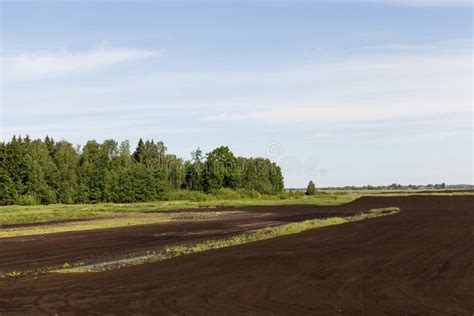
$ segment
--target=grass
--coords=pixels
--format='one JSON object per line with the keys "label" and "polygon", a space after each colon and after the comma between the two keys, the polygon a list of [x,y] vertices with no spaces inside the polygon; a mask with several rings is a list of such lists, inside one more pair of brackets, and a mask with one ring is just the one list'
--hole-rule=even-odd
{"label": "grass", "polygon": [[360,196],[359,194],[350,192],[322,192],[315,196],[298,196],[294,197],[280,196],[265,196],[262,198],[225,199],[211,200],[199,202],[185,200],[116,204],[112,203],[92,204],[68,205],[61,204],[47,205],[20,206],[16,205],[8,206],[0,206],[0,225],[5,224],[38,223],[75,219],[93,218],[110,216],[111,213],[126,213],[156,211],[171,212],[178,209],[189,208],[224,206],[268,205],[295,204],[305,204],[336,205],[350,202]]}
{"label": "grass", "polygon": [[[0,206],[0,226],[6,224],[37,223],[75,219],[108,217],[112,214],[119,213],[128,213],[153,211],[170,212],[177,209],[223,206],[273,205],[298,204],[337,205],[350,202],[362,196],[399,196],[415,194],[421,190],[414,190],[408,194],[405,190],[398,192],[396,190],[321,190],[314,196],[307,196],[300,194],[286,192],[279,195],[270,196],[266,195],[254,198],[234,198],[232,197],[223,199],[222,196],[215,196],[209,195],[205,201],[180,200],[117,204],[111,203],[68,205],[59,204],[49,205],[44,205],[22,206],[15,205],[9,206]],[[443,193],[433,190],[433,192],[423,194],[440,195],[459,195],[474,194],[470,192],[453,192]],[[179,194],[176,198],[180,198]]]}
{"label": "grass", "polygon": [[103,217],[94,219],[88,219],[83,221],[49,224],[30,226],[6,228],[0,229],[0,238],[31,235],[45,234],[65,232],[101,229],[128,226],[137,225],[152,224],[164,222],[175,221],[203,219],[207,219],[224,215],[240,213],[236,211],[217,212],[207,211],[205,212],[179,212],[151,213],[112,213],[106,212],[107,217]]}
{"label": "grass", "polygon": [[97,272],[120,268],[120,267],[137,265],[145,263],[161,261],[179,256],[215,249],[219,249],[258,241],[270,239],[291,234],[295,234],[312,229],[336,225],[345,223],[358,221],[376,217],[394,214],[401,210],[396,207],[389,207],[387,208],[373,209],[363,214],[347,217],[337,217],[322,219],[316,219],[270,227],[246,232],[227,238],[184,244],[172,245],[156,251],[149,251],[141,255],[130,258],[97,264],[87,265],[76,265],[72,268],[64,268],[52,271],[62,273]]}
{"label": "grass", "polygon": [[21,272],[17,271],[13,271],[8,273],[5,275],[5,277],[10,278],[19,278],[22,274]]}

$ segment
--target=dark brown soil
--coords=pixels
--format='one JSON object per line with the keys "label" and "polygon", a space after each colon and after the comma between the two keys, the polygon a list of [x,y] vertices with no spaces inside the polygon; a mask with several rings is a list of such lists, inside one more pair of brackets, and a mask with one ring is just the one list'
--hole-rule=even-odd
{"label": "dark brown soil", "polygon": [[53,234],[0,238],[0,271],[29,271],[81,261],[92,263],[126,256],[137,252],[156,249],[172,243],[181,243],[187,241],[223,237],[246,231],[293,221],[299,221],[307,219],[349,215],[354,213],[354,209],[345,207],[321,207],[309,205],[290,205],[288,206],[259,206],[238,208],[242,213],[223,216],[207,220],[196,220],[123,227],[97,230],[57,233]]}
{"label": "dark brown soil", "polygon": [[474,196],[429,196],[379,197],[365,197],[340,207],[293,206],[248,208],[253,210],[248,216],[220,220],[135,227],[87,232],[58,234],[40,237],[31,241],[14,238],[0,240],[0,266],[31,265],[35,262],[55,262],[69,256],[118,251],[122,249],[145,249],[158,244],[151,236],[166,236],[174,242],[193,235],[188,232],[196,232],[205,239],[205,231],[218,231],[214,237],[227,233],[242,224],[263,224],[338,214],[351,214],[375,207],[399,206],[402,210],[399,214],[323,228],[244,245],[183,256],[161,262],[97,273],[77,274],[47,274],[36,277],[30,276],[0,281],[0,314],[105,314],[320,314],[349,315],[359,314],[424,315],[472,315],[474,311]]}
{"label": "dark brown soil", "polygon": [[0,223],[0,229],[15,228],[25,227],[44,226],[58,224],[69,223],[82,222],[101,219],[103,219],[106,217],[85,217],[81,218],[69,219],[56,220],[39,222],[17,223]]}

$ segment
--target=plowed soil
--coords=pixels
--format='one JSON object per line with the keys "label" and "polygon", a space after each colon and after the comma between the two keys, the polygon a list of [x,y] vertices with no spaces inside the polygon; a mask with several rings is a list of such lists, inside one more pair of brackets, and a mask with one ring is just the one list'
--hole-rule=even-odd
{"label": "plowed soil", "polygon": [[422,196],[364,197],[346,205],[333,207],[309,206],[281,206],[247,207],[244,213],[214,220],[129,227],[95,231],[0,239],[0,268],[6,270],[58,264],[83,257],[87,260],[94,260],[190,239],[216,238],[248,229],[313,218],[354,214],[372,208],[398,206],[402,210],[398,214],[312,230],[301,233],[243,245],[182,256],[164,261],[98,273],[68,274],[48,274],[0,280],[0,314],[205,314],[329,314],[340,315],[369,314],[416,315],[420,314],[459,315],[474,315],[474,196]]}

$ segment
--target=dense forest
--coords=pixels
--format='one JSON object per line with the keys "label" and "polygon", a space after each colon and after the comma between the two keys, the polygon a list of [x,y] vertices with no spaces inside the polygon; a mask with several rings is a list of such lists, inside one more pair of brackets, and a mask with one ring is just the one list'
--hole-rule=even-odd
{"label": "dense forest", "polygon": [[192,160],[186,161],[172,154],[167,153],[167,149],[163,143],[150,140],[140,140],[133,152],[128,141],[119,144],[113,140],[107,140],[102,143],[91,140],[82,147],[73,145],[65,140],[55,141],[51,138],[31,140],[28,136],[23,138],[14,136],[11,141],[0,143],[0,205],[17,204],[24,205],[62,203],[66,204],[112,202],[120,203],[148,201],[166,199],[170,192],[192,191],[210,193],[223,189],[234,190],[242,190],[264,194],[277,194],[283,190],[283,177],[279,166],[267,159],[237,157],[225,146],[219,147],[204,155],[199,148],[192,152]]}

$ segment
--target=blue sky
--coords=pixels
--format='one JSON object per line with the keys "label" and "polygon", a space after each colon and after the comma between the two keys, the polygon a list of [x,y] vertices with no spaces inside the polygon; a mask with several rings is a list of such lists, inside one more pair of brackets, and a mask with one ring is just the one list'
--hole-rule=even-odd
{"label": "blue sky", "polygon": [[472,5],[466,0],[394,0],[342,1],[179,2],[175,3],[155,1],[131,2],[89,2],[67,1],[1,2],[1,138],[8,141],[14,133],[43,138],[46,134],[81,145],[90,139],[128,139],[134,144],[139,137],[163,140],[171,152],[187,158],[198,145],[206,152],[222,144],[229,145],[237,155],[269,157],[283,167],[286,187],[301,187],[314,178],[319,186],[404,183],[473,183],[472,162]]}

